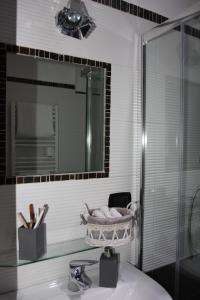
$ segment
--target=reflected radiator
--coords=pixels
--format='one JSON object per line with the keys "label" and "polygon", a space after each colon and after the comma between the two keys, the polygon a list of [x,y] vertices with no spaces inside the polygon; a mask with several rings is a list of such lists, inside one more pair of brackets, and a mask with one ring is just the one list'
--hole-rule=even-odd
{"label": "reflected radiator", "polygon": [[[17,103],[12,102],[11,107],[11,156],[12,172],[12,176],[21,175],[33,175],[53,173],[57,172],[58,168],[58,109],[57,105],[47,105],[50,110],[51,114],[53,131],[52,135],[41,137],[43,136],[26,136],[18,135],[17,130],[18,123],[17,116]],[[26,126],[26,124],[23,125]]]}

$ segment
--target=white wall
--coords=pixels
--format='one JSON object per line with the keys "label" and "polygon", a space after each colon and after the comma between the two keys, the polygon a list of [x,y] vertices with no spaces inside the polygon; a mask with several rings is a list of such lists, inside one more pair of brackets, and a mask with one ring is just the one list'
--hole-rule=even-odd
{"label": "white wall", "polygon": [[[110,193],[126,191],[130,191],[134,201],[138,200],[139,194],[140,154],[139,150],[140,140],[140,100],[140,78],[140,43],[137,33],[153,25],[152,23],[129,15],[90,1],[85,1],[89,12],[95,20],[97,27],[88,39],[80,41],[60,34],[55,26],[54,17],[57,11],[65,5],[66,1],[47,1],[19,0],[17,4],[17,21],[16,44],[41,49],[108,62],[112,64],[111,99],[111,139],[110,178],[73,181],[16,185],[16,199],[17,211],[22,211],[27,215],[28,203],[32,202],[37,206],[48,203],[50,208],[47,220],[49,242],[54,242],[66,239],[79,237],[84,235],[84,229],[79,224],[79,214],[82,209],[83,203],[87,202],[91,208],[106,204]],[[19,288],[50,280],[66,274],[67,263],[71,257],[59,259],[18,268],[17,272]],[[4,18],[1,22],[0,38],[6,42],[13,42],[11,31]],[[138,248],[134,241],[129,252],[129,247],[125,247],[126,251],[122,250],[122,259],[131,258],[132,262],[136,264]],[[79,254],[75,257],[99,257],[99,251],[90,251],[89,253]],[[4,11],[6,15],[12,9],[11,0],[5,4]],[[4,291],[9,288],[6,284],[2,285],[0,280],[0,291]]]}

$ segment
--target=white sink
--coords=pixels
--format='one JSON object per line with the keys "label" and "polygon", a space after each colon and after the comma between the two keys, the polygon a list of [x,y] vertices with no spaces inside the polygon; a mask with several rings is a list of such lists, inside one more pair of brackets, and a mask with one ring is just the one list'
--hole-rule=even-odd
{"label": "white sink", "polygon": [[84,293],[80,298],[82,300],[123,300],[172,300],[168,293],[156,282],[152,279],[131,265],[127,263],[120,268],[120,275],[118,283],[116,288],[112,289],[113,288],[103,288],[97,287],[91,288]]}
{"label": "white sink", "polygon": [[98,287],[98,270],[88,272],[88,275],[92,278],[93,282],[93,286],[80,295],[75,294],[73,295],[68,291],[67,286],[67,280],[66,278],[61,281],[61,280],[28,288],[21,290],[16,293],[12,293],[0,296],[0,300],[95,300],[155,300],[172,300],[168,293],[156,282],[152,279],[131,265],[125,262],[120,268],[120,274],[118,283],[116,288],[102,288]]}

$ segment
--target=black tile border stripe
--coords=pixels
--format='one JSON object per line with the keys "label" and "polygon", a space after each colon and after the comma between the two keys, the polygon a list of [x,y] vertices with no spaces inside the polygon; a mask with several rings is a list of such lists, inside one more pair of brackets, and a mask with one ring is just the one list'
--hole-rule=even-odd
{"label": "black tile border stripe", "polygon": [[[99,178],[109,178],[110,154],[110,117],[111,95],[111,65],[110,63],[66,55],[35,49],[2,43],[0,43],[0,185],[9,184],[17,184],[34,183],[56,181],[79,180]],[[101,68],[105,69],[106,79],[105,101],[104,120],[105,118],[104,125],[104,170],[97,172],[71,173],[54,174],[27,176],[6,177],[6,82],[7,78],[6,73],[6,56],[7,52],[41,58],[47,60],[51,61],[51,60],[63,62],[68,62],[88,66]]]}
{"label": "black tile border stripe", "polygon": [[121,11],[144,19],[155,23],[160,24],[168,20],[168,18],[162,15],[156,13],[147,9],[141,7],[130,3],[123,0],[91,0],[94,2],[108,6]]}
{"label": "black tile border stripe", "polygon": [[200,30],[188,25],[185,25],[184,28],[184,30],[186,34],[194,37],[200,39]]}
{"label": "black tile border stripe", "polygon": [[62,83],[56,82],[51,82],[39,80],[35,80],[31,79],[17,77],[7,76],[7,81],[21,83],[35,85],[47,86],[51,87],[55,87],[67,89],[71,89],[75,90],[75,85]]}
{"label": "black tile border stripe", "polygon": [[[157,24],[161,24],[169,19],[169,18],[157,13],[144,8],[131,3],[127,2],[123,0],[92,0],[92,1],[118,10],[123,12],[128,13],[137,17],[153,22]],[[187,25],[186,24],[185,33],[187,34],[197,38],[200,39],[200,30]]]}

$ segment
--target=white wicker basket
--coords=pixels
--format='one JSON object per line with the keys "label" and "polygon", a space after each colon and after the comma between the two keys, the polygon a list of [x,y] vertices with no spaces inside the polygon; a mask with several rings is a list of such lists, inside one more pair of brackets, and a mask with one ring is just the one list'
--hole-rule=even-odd
{"label": "white wicker basket", "polygon": [[112,247],[123,245],[130,242],[133,238],[133,232],[134,218],[131,210],[124,208],[116,208],[123,216],[119,218],[105,219],[89,216],[87,224],[86,237],[85,239],[88,244],[92,246],[106,247],[107,246],[114,246]]}

